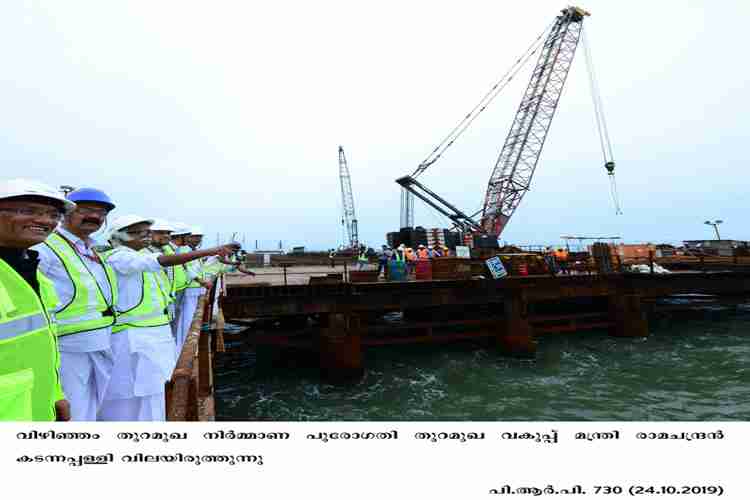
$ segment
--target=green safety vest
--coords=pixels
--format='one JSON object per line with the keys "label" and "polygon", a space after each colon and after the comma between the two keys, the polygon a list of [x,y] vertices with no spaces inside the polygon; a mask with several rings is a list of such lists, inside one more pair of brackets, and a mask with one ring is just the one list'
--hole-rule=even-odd
{"label": "green safety vest", "polygon": [[[189,269],[196,273],[198,278],[202,279],[206,279],[206,275],[203,264],[199,258],[186,264]],[[196,279],[192,279],[187,286],[187,288],[202,288],[202,284]]]}
{"label": "green safety vest", "polygon": [[[163,267],[157,274],[157,279],[161,290],[167,291],[167,303],[170,304],[176,300],[174,286],[168,270],[171,269],[168,267]],[[148,247],[140,251],[143,253],[162,253],[152,247]]]}
{"label": "green safety vest", "polygon": [[55,326],[46,310],[51,310],[58,304],[53,284],[41,272],[37,272],[42,300],[23,277],[0,258],[0,421],[52,421],[56,420],[55,401],[65,399],[59,380],[59,356],[55,335]]}
{"label": "green safety vest", "polygon": [[234,268],[217,260],[213,260],[210,264],[203,264],[203,271],[207,276],[211,277],[229,272]]}
{"label": "green safety vest", "polygon": [[[167,306],[170,302],[169,290],[164,287],[165,283],[160,279],[159,272],[141,272],[141,301],[130,309],[117,311],[116,323],[113,327],[113,333],[117,333],[131,327],[149,327],[167,325],[170,321],[168,314]],[[106,259],[119,250],[115,249],[106,253]]]}
{"label": "green safety vest", "polygon": [[108,304],[102,291],[94,276],[85,265],[82,258],[69,242],[57,233],[53,233],[47,239],[44,244],[50,248],[60,259],[74,286],[74,293],[72,299],[61,310],[56,313],[56,320],[58,327],[57,336],[63,336],[100,329],[115,324],[114,306],[117,302],[117,285],[115,272],[105,261],[101,254],[94,252],[101,260],[112,293],[112,303]]}
{"label": "green safety vest", "polygon": [[[171,282],[172,288],[172,292],[175,294],[184,290],[188,286],[187,273],[184,265],[175,265],[167,268],[167,272]],[[171,245],[164,245],[162,248],[164,255],[173,255],[176,253]]]}

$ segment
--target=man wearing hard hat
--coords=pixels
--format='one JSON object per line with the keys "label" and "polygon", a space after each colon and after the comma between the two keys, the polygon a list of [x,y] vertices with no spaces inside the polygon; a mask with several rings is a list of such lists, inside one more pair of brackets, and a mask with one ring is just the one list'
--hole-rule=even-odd
{"label": "man wearing hard hat", "polygon": [[[175,266],[173,276],[174,280],[175,300],[174,316],[171,323],[172,331],[177,350],[178,356],[183,342],[192,320],[192,313],[187,319],[187,324],[185,324],[186,320],[184,305],[185,292],[192,280],[197,276],[187,264],[182,266]],[[170,236],[170,243],[163,247],[163,253],[166,255],[186,253],[192,250],[187,245],[186,240],[190,235],[190,229],[186,224],[180,223],[175,223],[173,231]]]}
{"label": "man wearing hard hat", "polygon": [[[164,219],[154,218],[154,222],[150,228],[151,234],[151,240],[149,245],[145,251],[158,254],[163,254],[163,247],[170,244],[170,236],[174,229],[173,225]],[[168,305],[170,321],[174,319],[175,315],[176,287],[176,283],[174,279],[175,267],[167,267],[161,269],[158,276],[161,281],[165,285],[164,289],[169,290],[169,301]]]}
{"label": "man wearing hard hat", "polygon": [[59,357],[51,312],[58,304],[53,284],[38,270],[38,254],[29,248],[46,240],[62,219],[65,211],[74,208],[75,204],[67,200],[51,187],[32,181],[18,179],[0,181],[0,421],[49,421],[70,419],[70,407],[63,393],[59,378]]}
{"label": "man wearing hard hat", "polygon": [[[178,357],[190,328],[198,303],[200,296],[204,294],[205,290],[211,288],[211,282],[207,279],[206,274],[203,269],[204,259],[198,259],[185,264],[188,272],[188,277],[192,278],[184,292],[180,316],[180,323],[177,327],[176,342],[176,351]],[[190,235],[184,238],[184,243],[188,245],[187,251],[196,251],[201,245],[204,233],[200,227],[194,226],[189,229]]]}
{"label": "man wearing hard hat", "polygon": [[115,361],[111,379],[99,414],[100,420],[133,421],[165,421],[164,383],[170,379],[175,363],[175,349],[170,327],[167,306],[169,291],[162,288],[157,274],[165,267],[179,266],[205,256],[230,254],[237,248],[230,245],[181,254],[163,255],[142,251],[150,244],[150,228],[154,221],[137,215],[120,216],[111,223],[110,240],[114,248],[107,253],[106,260],[116,272],[118,287],[117,320],[113,329],[112,344]]}
{"label": "man wearing hard hat", "polygon": [[117,300],[117,285],[114,271],[94,248],[95,242],[90,236],[105,225],[107,214],[116,207],[107,194],[95,188],[80,188],[68,193],[68,199],[76,203],[76,208],[67,213],[63,222],[43,243],[34,247],[39,254],[40,261],[39,268],[53,283],[61,305],[55,311],[58,327],[57,331],[61,362],[60,372],[62,387],[71,405],[71,412],[73,421],[95,421],[112,371],[113,363],[110,341],[112,326],[115,322],[114,305]]}

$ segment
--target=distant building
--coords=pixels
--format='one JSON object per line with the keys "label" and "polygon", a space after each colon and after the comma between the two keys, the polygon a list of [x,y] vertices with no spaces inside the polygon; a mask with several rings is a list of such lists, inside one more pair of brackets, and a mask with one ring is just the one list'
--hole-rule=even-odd
{"label": "distant building", "polygon": [[261,267],[262,266],[267,267],[271,265],[271,255],[283,255],[286,253],[284,251],[279,249],[269,250],[262,250],[256,249],[253,253],[248,253],[245,260],[249,265]]}

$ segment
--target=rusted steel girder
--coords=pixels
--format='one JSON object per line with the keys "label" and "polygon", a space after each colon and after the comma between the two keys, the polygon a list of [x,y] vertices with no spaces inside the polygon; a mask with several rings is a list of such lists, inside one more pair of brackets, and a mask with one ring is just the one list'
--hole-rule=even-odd
{"label": "rusted steel girder", "polygon": [[502,308],[506,298],[522,291],[526,300],[531,303],[535,302],[626,294],[635,294],[645,300],[687,293],[698,293],[718,295],[750,295],[750,272],[714,273],[631,274],[513,277],[496,281],[480,279],[468,280],[390,283],[346,283],[314,286],[302,285],[257,287],[227,286],[227,296],[222,298],[221,307],[227,320],[247,318],[274,317],[328,313],[343,313],[413,309],[451,305],[470,305],[495,304]]}

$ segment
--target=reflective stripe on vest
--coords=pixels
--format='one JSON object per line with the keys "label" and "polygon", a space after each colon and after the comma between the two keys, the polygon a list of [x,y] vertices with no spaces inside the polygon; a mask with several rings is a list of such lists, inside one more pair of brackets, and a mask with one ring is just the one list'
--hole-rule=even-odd
{"label": "reflective stripe on vest", "polygon": [[0,421],[17,420],[55,421],[55,401],[62,397],[58,373],[59,358],[53,326],[45,310],[57,306],[52,283],[37,271],[40,295],[49,302],[44,305],[37,294],[23,277],[22,277],[0,257]]}
{"label": "reflective stripe on vest", "polygon": [[[62,336],[104,328],[113,324],[115,320],[112,304],[108,304],[94,276],[84,263],[81,257],[74,248],[57,233],[53,233],[44,243],[56,254],[61,261],[73,284],[74,292],[72,299],[56,314],[59,323],[58,336]],[[112,269],[101,260],[111,291],[112,303],[116,303],[117,297],[117,288],[115,275]],[[104,311],[109,311],[109,315],[103,315]]]}
{"label": "reflective stripe on vest", "polygon": [[47,324],[47,317],[42,313],[37,313],[37,314],[0,323],[0,341],[8,340],[18,336],[24,335],[38,329],[44,328]]}

